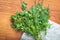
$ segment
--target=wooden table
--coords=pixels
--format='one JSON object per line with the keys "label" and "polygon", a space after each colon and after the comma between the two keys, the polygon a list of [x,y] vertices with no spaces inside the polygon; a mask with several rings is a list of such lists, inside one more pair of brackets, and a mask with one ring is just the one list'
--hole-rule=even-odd
{"label": "wooden table", "polygon": [[[21,0],[0,0],[0,40],[19,40],[20,36],[21,38],[22,32],[19,32],[12,28],[11,29],[10,23],[11,25],[10,20],[10,16],[15,14],[15,12],[20,11],[21,11]],[[60,24],[60,0],[44,0],[44,5],[47,7],[49,3],[50,13],[50,20],[54,21],[55,22]],[[28,3],[28,5],[27,9],[28,9],[34,4],[33,1],[34,0],[26,0],[24,1]]]}

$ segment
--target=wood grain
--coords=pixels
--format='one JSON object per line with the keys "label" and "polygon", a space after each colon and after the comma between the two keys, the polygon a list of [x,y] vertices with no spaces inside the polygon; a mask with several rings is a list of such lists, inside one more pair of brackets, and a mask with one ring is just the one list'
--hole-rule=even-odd
{"label": "wood grain", "polygon": [[[19,32],[12,28],[11,28],[10,24],[11,24],[10,20],[10,16],[15,14],[15,12],[20,11],[21,11],[21,0],[16,1],[18,0],[0,0],[0,40],[19,40],[22,34],[22,32]],[[50,12],[50,20],[54,21],[55,22],[60,24],[60,0],[44,0],[44,4],[47,8],[49,4]],[[35,1],[32,0],[24,0],[27,4],[28,2],[27,9],[29,9],[34,3],[33,2]]]}

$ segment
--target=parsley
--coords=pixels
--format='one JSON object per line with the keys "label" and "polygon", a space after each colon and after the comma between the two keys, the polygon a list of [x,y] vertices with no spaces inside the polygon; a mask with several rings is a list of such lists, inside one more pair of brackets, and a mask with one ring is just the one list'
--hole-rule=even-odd
{"label": "parsley", "polygon": [[[42,5],[38,3],[37,5],[34,5],[29,9],[31,10],[26,10],[27,6],[27,5],[23,0],[22,5],[22,11],[20,12],[16,12],[16,15],[12,15],[11,18],[11,23],[12,27],[16,29],[16,30],[20,30],[24,32],[28,33],[34,36],[35,38],[35,40],[42,40],[41,36],[41,32],[45,32],[46,34],[46,28],[48,28],[50,24],[48,23],[49,15],[49,8],[45,8],[43,5],[42,3]],[[40,37],[38,36],[40,33]],[[36,2],[34,3],[36,4]],[[35,1],[36,1],[37,0],[35,0]]]}

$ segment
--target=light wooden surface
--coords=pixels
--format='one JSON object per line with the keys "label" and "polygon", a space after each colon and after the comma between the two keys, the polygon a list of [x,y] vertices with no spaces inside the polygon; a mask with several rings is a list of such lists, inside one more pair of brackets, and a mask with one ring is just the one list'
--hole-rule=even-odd
{"label": "light wooden surface", "polygon": [[[15,30],[16,29],[11,28],[10,23],[11,25],[10,20],[10,16],[15,14],[15,12],[20,11],[21,11],[21,0],[0,0],[0,40],[19,40],[19,38],[20,38],[22,33]],[[60,24],[60,0],[44,0],[44,5],[47,7],[49,3],[50,13],[50,20],[54,21],[55,22]],[[33,1],[34,0],[26,0],[24,1],[28,3],[28,8],[26,9],[28,9],[34,4]]]}

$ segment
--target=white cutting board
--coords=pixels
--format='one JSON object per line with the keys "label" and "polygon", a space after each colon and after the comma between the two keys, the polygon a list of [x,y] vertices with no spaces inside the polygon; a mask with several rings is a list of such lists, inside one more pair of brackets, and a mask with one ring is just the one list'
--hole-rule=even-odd
{"label": "white cutting board", "polygon": [[47,29],[47,31],[46,40],[60,40],[60,24],[58,24],[50,20],[49,21],[49,22],[51,25],[50,29]]}

